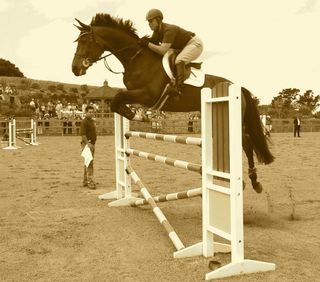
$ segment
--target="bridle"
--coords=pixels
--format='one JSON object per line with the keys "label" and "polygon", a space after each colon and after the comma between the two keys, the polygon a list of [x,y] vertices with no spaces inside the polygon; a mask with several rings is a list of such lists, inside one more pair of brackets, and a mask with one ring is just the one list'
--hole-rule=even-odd
{"label": "bridle", "polygon": [[[124,74],[124,72],[119,72],[113,71],[107,61],[107,58],[112,55],[115,55],[119,53],[128,49],[130,49],[137,46],[137,44],[132,44],[132,45],[121,48],[120,49],[100,57],[96,59],[93,59],[89,57],[84,54],[80,54],[76,52],[74,56],[76,57],[80,57],[84,59],[82,63],[82,65],[86,68],[90,67],[93,63],[97,63],[99,61],[103,59],[105,67],[111,72],[115,74]],[[81,34],[80,35],[75,41],[78,41],[80,37],[81,37],[88,34],[92,36],[89,38],[102,48],[101,46],[94,38],[92,30],[89,32],[85,32]],[[139,49],[131,58],[132,61],[142,50],[143,49]]]}

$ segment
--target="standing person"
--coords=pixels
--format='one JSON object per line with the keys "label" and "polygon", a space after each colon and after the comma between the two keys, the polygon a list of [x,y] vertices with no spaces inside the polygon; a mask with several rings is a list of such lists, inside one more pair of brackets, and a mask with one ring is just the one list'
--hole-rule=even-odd
{"label": "standing person", "polygon": [[86,145],[90,146],[89,147],[93,158],[88,167],[84,166],[84,170],[83,185],[84,187],[88,187],[90,189],[96,189],[96,184],[93,179],[93,165],[95,148],[95,144],[97,139],[96,128],[95,122],[93,118],[94,114],[94,108],[90,105],[86,107],[85,112],[85,117],[82,121],[80,127],[80,134],[82,138],[81,144],[83,150]]}
{"label": "standing person", "polygon": [[186,30],[176,25],[169,24],[163,22],[163,13],[157,9],[150,9],[146,15],[146,19],[149,23],[149,27],[153,32],[151,38],[144,36],[139,40],[139,44],[143,47],[148,48],[154,52],[163,56],[170,48],[177,50],[179,53],[175,60],[176,73],[175,78],[175,83],[170,91],[175,92],[175,95],[181,96],[181,88],[185,77],[185,66],[200,56],[203,50],[203,42],[195,33]]}
{"label": "standing person", "polygon": [[294,119],[294,137],[300,137],[300,130],[301,124],[301,120],[300,118],[296,116]]}
{"label": "standing person", "polygon": [[36,105],[33,97],[31,101],[30,100],[30,104],[29,104],[31,109],[34,114],[36,110]]}

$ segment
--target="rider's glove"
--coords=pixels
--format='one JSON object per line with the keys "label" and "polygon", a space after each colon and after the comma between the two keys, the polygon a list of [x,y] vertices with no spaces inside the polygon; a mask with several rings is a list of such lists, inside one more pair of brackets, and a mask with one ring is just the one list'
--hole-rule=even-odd
{"label": "rider's glove", "polygon": [[147,36],[143,36],[145,37],[140,38],[138,42],[139,45],[144,48],[148,47],[148,45],[150,41],[149,42],[149,37]]}

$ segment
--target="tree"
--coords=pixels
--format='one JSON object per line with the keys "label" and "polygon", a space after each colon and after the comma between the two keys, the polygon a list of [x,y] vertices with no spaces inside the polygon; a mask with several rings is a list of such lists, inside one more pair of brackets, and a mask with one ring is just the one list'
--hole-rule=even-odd
{"label": "tree", "polygon": [[0,76],[17,77],[24,77],[23,73],[13,64],[10,61],[0,58]]}
{"label": "tree", "polygon": [[307,90],[301,97],[300,95],[298,102],[297,100],[297,105],[298,103],[300,110],[302,107],[307,109],[311,112],[310,113],[314,112],[319,105],[320,103],[320,97],[318,94],[316,97],[312,90]]}
{"label": "tree", "polygon": [[300,90],[295,88],[287,88],[278,93],[278,96],[274,97],[271,103],[271,106],[276,109],[277,109],[278,113],[278,118],[284,117],[288,117],[294,110],[298,109],[297,104],[297,99],[299,95]]}
{"label": "tree", "polygon": [[36,89],[40,89],[41,88],[39,84],[40,83],[32,83],[31,86],[31,88]]}
{"label": "tree", "polygon": [[20,84],[18,87],[19,89],[26,90],[30,89],[30,88],[32,84],[31,80],[27,79],[23,78],[25,79],[21,79]]}
{"label": "tree", "polygon": [[56,87],[56,89],[61,91],[64,92],[64,84],[59,83]]}
{"label": "tree", "polygon": [[72,93],[78,93],[78,88],[76,87],[71,87],[70,90]]}
{"label": "tree", "polygon": [[299,94],[300,90],[295,88],[286,88],[288,89],[283,89],[282,91],[278,93],[278,96],[274,97],[272,101],[272,106],[274,106],[274,104],[277,104],[277,101],[280,100],[283,108],[290,109],[294,108],[295,103]]}
{"label": "tree", "polygon": [[48,89],[50,92],[55,92],[57,89],[56,85],[50,85],[49,84]]}

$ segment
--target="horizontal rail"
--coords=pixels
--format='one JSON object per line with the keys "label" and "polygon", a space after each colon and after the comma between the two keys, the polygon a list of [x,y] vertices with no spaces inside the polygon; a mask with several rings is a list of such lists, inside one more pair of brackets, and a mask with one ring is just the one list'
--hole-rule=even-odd
{"label": "horizontal rail", "polygon": [[160,141],[164,141],[182,144],[193,145],[201,146],[202,140],[201,138],[193,137],[188,137],[172,135],[160,134],[156,133],[140,132],[134,131],[130,131],[124,134],[126,138],[135,137],[147,139],[151,139]]}
{"label": "horizontal rail", "polygon": [[[168,194],[164,195],[154,196],[153,198],[155,202],[161,202],[172,201],[181,199],[185,199],[194,197],[201,196],[202,194],[202,188],[196,188],[194,189],[190,189],[190,190],[173,193]],[[144,205],[148,203],[145,199],[140,199],[131,204],[131,206],[137,206]]]}
{"label": "horizontal rail", "polygon": [[181,168],[200,173],[201,175],[202,171],[202,166],[198,164],[196,164],[189,162],[174,159],[154,154],[128,148],[125,151],[126,154],[132,155],[140,157],[162,163],[172,166]]}

